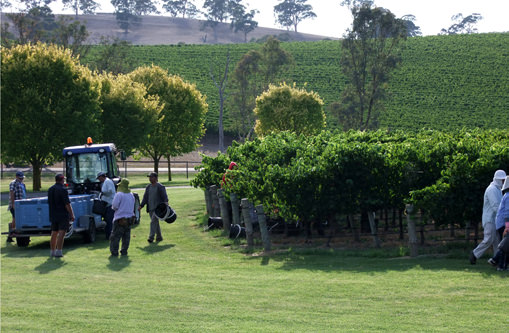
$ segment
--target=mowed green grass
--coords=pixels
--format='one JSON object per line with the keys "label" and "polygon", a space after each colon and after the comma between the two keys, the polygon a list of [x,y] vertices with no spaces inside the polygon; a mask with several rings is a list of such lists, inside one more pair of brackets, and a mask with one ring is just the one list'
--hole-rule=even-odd
{"label": "mowed green grass", "polygon": [[[160,173],[159,182],[166,186],[188,186],[197,173],[193,172],[189,172],[188,174],[180,172],[172,172],[172,181],[168,181],[168,172],[165,173]],[[130,172],[126,175],[130,183],[130,187],[135,188],[145,187],[149,182],[147,176],[147,172]],[[0,193],[9,193],[9,185],[11,181],[15,179],[15,172],[4,172],[3,178],[0,181]],[[47,191],[55,182],[54,178],[55,174],[47,172],[42,174],[41,181],[41,192]],[[25,172],[25,177],[24,182],[28,191],[33,192],[33,176],[32,172]],[[124,173],[122,170],[120,174],[123,179]]]}
{"label": "mowed green grass", "polygon": [[[143,212],[141,224],[133,230],[128,258],[109,258],[108,243],[101,237],[93,244],[83,244],[79,236],[66,240],[63,259],[49,259],[49,237],[34,238],[27,249],[6,243],[3,235],[1,246],[1,332],[20,331],[92,332],[353,332],[379,331],[506,332],[509,325],[509,272],[496,272],[482,260],[475,266],[469,265],[467,259],[450,259],[429,257],[407,258],[366,258],[351,251],[282,249],[271,255],[247,254],[237,244],[231,248],[219,232],[205,232],[198,224],[204,220],[204,197],[202,190],[191,188],[169,188],[170,202],[178,214],[178,220],[170,225],[162,223],[163,242],[151,244],[147,243],[149,216]],[[10,217],[4,203],[1,215],[3,232]]]}

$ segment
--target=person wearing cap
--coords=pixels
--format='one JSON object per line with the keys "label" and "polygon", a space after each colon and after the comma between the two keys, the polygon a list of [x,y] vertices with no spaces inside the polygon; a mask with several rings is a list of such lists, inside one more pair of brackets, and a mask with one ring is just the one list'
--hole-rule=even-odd
{"label": "person wearing cap", "polygon": [[105,235],[107,240],[109,240],[111,234],[114,215],[114,211],[111,207],[116,191],[115,186],[112,180],[108,178],[105,172],[99,172],[97,175],[97,179],[102,183],[101,188],[101,200],[106,201],[107,205],[105,214],[104,219],[106,223],[105,230]]}
{"label": "person wearing cap", "polygon": [[[9,199],[8,210],[12,213],[11,229],[14,230],[15,228],[15,200],[26,199],[26,187],[23,182],[24,178],[24,175],[22,171],[17,171],[14,180],[10,183],[9,188]],[[12,237],[9,235],[7,239],[8,242],[13,242]]]}
{"label": "person wearing cap", "polygon": [[73,210],[70,201],[68,191],[64,186],[65,178],[63,174],[57,174],[55,177],[55,184],[48,189],[48,197],[49,215],[51,223],[50,256],[55,257],[63,257],[62,248],[63,250],[64,237],[69,227],[69,222],[75,219]]}
{"label": "person wearing cap", "polygon": [[484,196],[482,219],[482,224],[484,231],[483,241],[471,252],[469,259],[471,264],[475,264],[477,259],[479,259],[491,245],[493,248],[493,253],[496,253],[499,240],[496,230],[495,220],[498,208],[502,199],[502,192],[501,190],[507,175],[504,170],[497,170],[494,175],[493,181],[490,184],[485,191]]}
{"label": "person wearing cap", "polygon": [[124,177],[118,185],[118,190],[114,197],[112,204],[112,209],[114,210],[113,227],[110,237],[110,252],[112,256],[119,256],[119,245],[121,239],[122,241],[122,247],[120,253],[121,255],[126,256],[128,252],[130,241],[131,226],[133,221],[134,215],[135,199],[129,188],[129,180]]}
{"label": "person wearing cap", "polygon": [[158,242],[163,240],[160,227],[159,220],[155,213],[157,206],[161,203],[168,204],[168,197],[166,192],[166,188],[158,182],[158,177],[157,173],[153,172],[146,177],[149,177],[150,184],[146,187],[144,195],[141,203],[139,209],[140,211],[147,204],[147,211],[151,219],[150,230],[149,236],[147,240],[151,244],[154,240],[154,236]]}

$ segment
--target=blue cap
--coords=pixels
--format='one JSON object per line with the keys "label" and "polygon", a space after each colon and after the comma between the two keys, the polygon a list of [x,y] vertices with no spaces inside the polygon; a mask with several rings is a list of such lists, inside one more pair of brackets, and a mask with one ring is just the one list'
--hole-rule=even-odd
{"label": "blue cap", "polygon": [[16,177],[24,178],[24,175],[22,171],[17,171],[16,173]]}

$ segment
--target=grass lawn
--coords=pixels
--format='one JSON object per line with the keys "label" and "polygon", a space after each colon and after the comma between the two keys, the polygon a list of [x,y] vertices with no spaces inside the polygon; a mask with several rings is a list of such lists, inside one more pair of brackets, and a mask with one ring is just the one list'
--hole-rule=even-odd
{"label": "grass lawn", "polygon": [[[168,192],[171,204],[180,216],[174,224],[161,224],[164,240],[159,243],[148,244],[148,215],[143,212],[141,224],[133,230],[128,258],[109,258],[108,243],[101,237],[93,244],[83,244],[80,236],[65,240],[63,259],[49,259],[49,237],[34,238],[27,249],[6,243],[3,235],[1,247],[1,331],[130,332],[356,332],[379,331],[507,332],[509,325],[509,272],[497,272],[481,259],[475,267],[468,264],[467,253],[460,259],[426,257],[410,258],[385,256],[375,258],[363,255],[362,251],[286,249],[270,255],[247,255],[238,245],[224,246],[231,243],[215,232],[204,232],[200,224],[204,219],[204,199],[202,190],[191,188],[170,188]],[[2,231],[6,231],[10,217],[4,202],[1,208]]]}
{"label": "grass lawn", "polygon": [[[189,182],[194,178],[195,174],[194,172],[190,172],[187,178],[186,173],[185,173],[172,172],[172,182],[168,181],[168,174],[166,173],[161,174],[159,178],[159,182],[166,186],[182,186],[189,185]],[[136,172],[130,172],[126,175],[130,182],[130,187],[135,188],[144,188],[149,182],[147,176],[147,172],[142,173]],[[4,176],[1,180],[0,185],[0,189],[1,193],[9,193],[9,185],[11,181],[15,179],[15,172],[4,172]],[[54,178],[55,174],[46,172],[42,174],[41,185],[41,192],[46,192],[55,182]],[[33,188],[33,178],[31,172],[26,172],[24,182],[27,188],[27,191],[32,192]],[[122,171],[120,176],[124,177],[124,172]]]}

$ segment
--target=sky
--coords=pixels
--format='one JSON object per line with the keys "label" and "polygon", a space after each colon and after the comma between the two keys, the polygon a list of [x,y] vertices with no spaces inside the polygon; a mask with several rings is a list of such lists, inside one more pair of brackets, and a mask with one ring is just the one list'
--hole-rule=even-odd
{"label": "sky", "polygon": [[[375,5],[388,9],[398,17],[411,14],[416,17],[415,24],[420,27],[423,35],[437,35],[442,28],[447,28],[453,24],[451,17],[456,14],[461,13],[465,16],[475,13],[481,14],[484,18],[477,24],[478,32],[509,32],[509,20],[507,16],[509,12],[509,0],[375,0]],[[350,27],[352,20],[351,14],[347,8],[340,6],[341,0],[308,0],[308,4],[312,6],[317,18],[304,20],[297,27],[299,32],[331,37],[342,37],[346,30]],[[281,28],[275,22],[273,7],[283,0],[244,0],[243,2],[248,9],[256,9],[260,11],[255,17],[260,27]],[[114,12],[110,0],[95,0],[101,4],[100,12]],[[52,7],[54,13],[73,13],[69,11],[63,12],[61,2],[57,1]],[[197,7],[201,8],[204,0],[193,0]]]}

